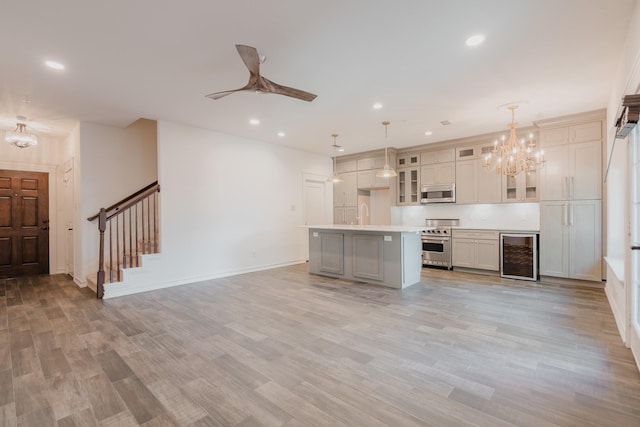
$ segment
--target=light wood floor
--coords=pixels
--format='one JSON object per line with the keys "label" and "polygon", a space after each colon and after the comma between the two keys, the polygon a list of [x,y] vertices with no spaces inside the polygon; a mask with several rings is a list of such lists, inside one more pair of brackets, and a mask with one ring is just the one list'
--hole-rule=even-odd
{"label": "light wood floor", "polygon": [[89,290],[77,288],[66,276],[0,280],[0,426],[176,426],[488,426],[640,426],[640,376],[629,350],[622,345],[602,289],[561,286],[424,270],[422,283],[401,291],[308,275],[305,264],[200,283],[99,302]]}

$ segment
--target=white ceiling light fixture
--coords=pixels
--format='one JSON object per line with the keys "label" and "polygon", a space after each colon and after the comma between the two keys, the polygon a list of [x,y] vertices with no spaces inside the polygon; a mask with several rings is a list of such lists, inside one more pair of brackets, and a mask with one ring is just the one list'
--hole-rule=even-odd
{"label": "white ceiling light fixture", "polygon": [[249,122],[251,125],[255,126],[260,124],[260,120],[256,119],[250,119]]}
{"label": "white ceiling light fixture", "polygon": [[332,134],[333,141],[333,145],[332,146],[334,151],[333,160],[333,171],[332,175],[328,177],[327,182],[335,183],[339,183],[344,181],[343,178],[338,175],[336,171],[336,150],[341,147],[336,143],[336,139],[338,136],[338,134]]}
{"label": "white ceiling light fixture", "polygon": [[27,119],[23,116],[17,116],[17,125],[15,131],[7,131],[5,135],[5,140],[10,144],[20,148],[25,148],[39,144],[37,138],[35,135],[28,133],[26,127],[26,123]]}
{"label": "white ceiling light fixture", "polygon": [[46,66],[52,69],[57,70],[64,70],[65,68],[64,64],[61,63],[56,61],[50,60],[46,60],[45,63]]}
{"label": "white ceiling light fixture", "polygon": [[387,130],[390,123],[389,121],[383,121],[382,124],[385,128],[385,164],[382,170],[380,170],[376,173],[376,177],[389,178],[396,177],[397,175],[396,171],[390,167],[389,163],[388,152],[388,143],[387,145],[388,134]]}
{"label": "white ceiling light fixture", "polygon": [[286,135],[285,132],[280,131],[280,132],[277,133],[277,136],[282,137],[284,137]]}
{"label": "white ceiling light fixture", "polygon": [[434,133],[431,131],[426,131],[425,134],[425,136],[430,136]]}
{"label": "white ceiling light fixture", "polygon": [[530,133],[527,138],[518,139],[516,132],[515,111],[519,106],[516,104],[512,104],[507,107],[512,113],[512,120],[508,127],[510,129],[508,138],[503,135],[500,140],[495,140],[493,149],[484,158],[484,165],[487,170],[493,169],[498,174],[514,176],[522,172],[529,174],[543,167],[545,163],[544,150],[534,151],[536,145],[533,133]]}
{"label": "white ceiling light fixture", "polygon": [[379,102],[375,102],[377,103],[374,103],[372,107],[374,107],[372,108],[378,110],[383,108],[383,104]]}
{"label": "white ceiling light fixture", "polygon": [[482,44],[485,40],[485,36],[482,34],[477,34],[467,38],[465,42],[466,46],[470,47],[474,47]]}

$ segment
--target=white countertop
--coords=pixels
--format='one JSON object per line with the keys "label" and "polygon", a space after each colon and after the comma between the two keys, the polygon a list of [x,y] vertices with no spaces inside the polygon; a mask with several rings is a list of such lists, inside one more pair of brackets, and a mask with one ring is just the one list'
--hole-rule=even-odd
{"label": "white countertop", "polygon": [[408,226],[386,225],[343,225],[331,224],[329,225],[315,225],[301,226],[303,227],[313,229],[330,229],[337,230],[360,231],[368,231],[391,232],[418,232],[432,228],[434,227],[420,227]]}

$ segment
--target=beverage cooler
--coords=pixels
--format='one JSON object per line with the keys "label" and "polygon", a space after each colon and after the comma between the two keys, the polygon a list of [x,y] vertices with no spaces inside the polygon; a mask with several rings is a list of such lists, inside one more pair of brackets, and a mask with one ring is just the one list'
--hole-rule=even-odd
{"label": "beverage cooler", "polygon": [[537,281],[539,278],[539,262],[538,247],[539,233],[500,233],[500,272],[502,277],[525,280]]}

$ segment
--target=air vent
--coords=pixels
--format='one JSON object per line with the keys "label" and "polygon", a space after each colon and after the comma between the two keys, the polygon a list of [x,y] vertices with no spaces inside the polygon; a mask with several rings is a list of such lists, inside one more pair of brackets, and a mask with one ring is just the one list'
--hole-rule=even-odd
{"label": "air vent", "polygon": [[444,120],[440,122],[443,126],[446,126],[451,124],[451,122],[447,120]]}

